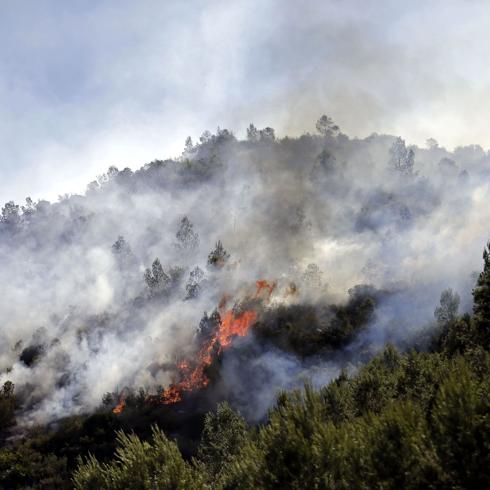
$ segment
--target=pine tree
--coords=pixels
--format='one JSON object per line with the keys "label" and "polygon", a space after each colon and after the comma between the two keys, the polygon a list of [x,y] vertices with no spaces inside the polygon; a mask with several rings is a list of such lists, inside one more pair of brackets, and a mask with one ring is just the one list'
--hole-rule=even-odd
{"label": "pine tree", "polygon": [[205,489],[210,487],[205,483],[200,472],[183,459],[176,443],[168,439],[160,429],[152,427],[152,440],[144,441],[134,434],[117,433],[117,448],[114,460],[107,464],[101,463],[91,454],[85,460],[79,459],[79,465],[73,476],[74,487],[78,490],[101,489],[109,490],[138,489],[173,490],[180,490]]}
{"label": "pine tree", "polygon": [[220,268],[224,266],[225,262],[229,259],[230,255],[224,248],[220,240],[216,244],[215,248],[208,256],[208,265]]}
{"label": "pine tree", "polygon": [[479,339],[483,347],[488,348],[490,345],[490,241],[485,248],[483,254],[484,266],[483,270],[479,275],[476,285],[473,291],[474,303],[474,320]]}
{"label": "pine tree", "polygon": [[183,250],[193,250],[198,247],[199,243],[199,237],[198,233],[193,230],[193,225],[186,215],[181,220],[176,236],[178,241],[176,245],[178,249]]}
{"label": "pine tree", "polygon": [[247,439],[247,426],[245,421],[241,415],[233,410],[226,401],[219,404],[215,413],[209,412],[206,416],[204,422],[204,426],[198,451],[198,458],[204,465],[212,481],[222,470],[235,459],[244,445]]}
{"label": "pine tree", "polygon": [[160,261],[157,257],[152,264],[151,270],[147,268],[144,275],[145,280],[152,294],[160,293],[166,291],[172,279],[165,272]]}
{"label": "pine tree", "polygon": [[186,290],[187,294],[186,299],[196,298],[199,294],[201,290],[201,284],[204,278],[204,272],[199,267],[195,267],[189,274],[189,279],[186,285]]}
{"label": "pine tree", "polygon": [[130,246],[121,234],[116,241],[112,246],[112,251],[115,257],[122,262],[127,261],[134,258],[133,253]]}
{"label": "pine tree", "polygon": [[446,325],[454,321],[457,317],[460,302],[460,298],[458,294],[452,291],[452,289],[446,289],[441,294],[440,301],[440,305],[436,308],[434,312],[434,316],[440,325]]}
{"label": "pine tree", "polygon": [[413,150],[406,147],[405,142],[401,137],[397,137],[389,151],[390,157],[389,166],[393,169],[402,174],[407,175],[414,175],[414,159],[415,155]]}

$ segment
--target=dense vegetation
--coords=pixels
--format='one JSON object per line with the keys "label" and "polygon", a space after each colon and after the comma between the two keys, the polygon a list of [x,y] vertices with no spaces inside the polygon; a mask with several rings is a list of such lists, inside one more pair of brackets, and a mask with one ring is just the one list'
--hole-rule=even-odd
{"label": "dense vegetation", "polygon": [[[297,488],[367,489],[374,488],[488,488],[490,481],[490,347],[489,339],[490,302],[490,249],[484,251],[484,266],[474,290],[474,315],[456,315],[458,297],[449,290],[441,294],[441,304],[435,311],[437,329],[432,332],[429,350],[400,353],[391,344],[352,374],[345,372],[319,391],[307,385],[304,389],[280,394],[265,423],[252,427],[225,402],[205,416],[197,449],[183,455],[177,444],[156,425],[142,436],[123,430],[124,422],[106,410],[89,416],[66,419],[55,430],[35,429],[20,440],[4,445],[0,452],[0,484],[2,488],[65,488],[90,489]],[[12,424],[16,405],[14,387],[7,383],[0,394],[0,422],[4,428]]]}

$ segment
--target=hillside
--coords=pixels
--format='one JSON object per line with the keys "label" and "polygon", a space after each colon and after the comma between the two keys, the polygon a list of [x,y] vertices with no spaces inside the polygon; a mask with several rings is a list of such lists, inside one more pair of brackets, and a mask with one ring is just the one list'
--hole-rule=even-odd
{"label": "hillside", "polygon": [[399,137],[374,134],[364,139],[350,139],[326,115],[317,120],[317,134],[277,138],[273,129],[249,127],[246,139],[238,139],[229,131],[205,132],[196,145],[188,138],[180,158],[150,162],[138,170],[110,168],[80,195],[60,196],[58,202],[5,203],[0,221],[0,316],[4,340],[0,345],[0,487],[5,488],[72,488],[159,488],[487,488],[489,481],[489,405],[490,259],[485,248],[483,273],[480,256],[489,235],[490,209],[486,204],[490,181],[490,154],[478,146],[460,147],[450,152],[432,140],[425,149],[409,146]]}

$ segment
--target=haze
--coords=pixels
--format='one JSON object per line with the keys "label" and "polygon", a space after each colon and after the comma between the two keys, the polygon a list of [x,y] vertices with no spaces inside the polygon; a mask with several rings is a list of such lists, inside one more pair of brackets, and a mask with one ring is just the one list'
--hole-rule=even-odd
{"label": "haze", "polygon": [[421,145],[431,136],[449,149],[472,143],[489,148],[490,70],[487,60],[489,4],[483,1],[390,2],[386,1],[275,1],[271,0],[162,2],[150,0],[139,2],[63,2],[30,0],[25,2],[3,1],[0,6],[0,199],[22,201],[27,196],[56,200],[59,194],[83,192],[87,184],[111,165],[136,168],[153,159],[179,155],[187,134],[196,137],[204,131],[226,126],[242,137],[248,123],[274,127],[278,135],[295,135],[314,130],[314,122],[321,113],[329,113],[348,135],[364,137],[373,132],[400,135],[409,143]]}

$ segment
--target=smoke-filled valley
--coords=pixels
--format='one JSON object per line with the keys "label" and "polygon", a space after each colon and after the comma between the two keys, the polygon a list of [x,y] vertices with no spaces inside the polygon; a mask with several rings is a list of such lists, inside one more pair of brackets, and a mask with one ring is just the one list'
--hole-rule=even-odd
{"label": "smoke-filled valley", "polygon": [[[89,185],[84,195],[64,195],[56,202],[26,200],[25,204],[5,203],[0,221],[0,316],[2,339],[0,346],[0,385],[13,382],[16,396],[15,421],[1,428],[3,440],[13,445],[28,432],[44,427],[56,430],[73,417],[110,417],[112,430],[121,427],[145,435],[154,421],[179,441],[184,455],[194,455],[205,413],[225,400],[251,424],[264,423],[280,392],[309,385],[318,389],[341,376],[354,376],[389,343],[401,352],[432,350],[445,304],[452,317],[473,311],[472,291],[481,269],[481,252],[489,237],[490,154],[477,145],[447,150],[430,139],[426,148],[407,145],[401,137],[374,134],[361,140],[342,133],[328,116],[318,119],[316,134],[277,138],[273,129],[250,126],[243,140],[227,129],[204,133],[195,145],[189,138],[180,158],[152,161],[135,171],[113,167]],[[107,458],[109,449],[96,453]]]}

